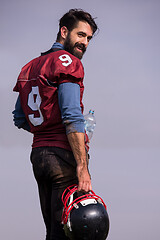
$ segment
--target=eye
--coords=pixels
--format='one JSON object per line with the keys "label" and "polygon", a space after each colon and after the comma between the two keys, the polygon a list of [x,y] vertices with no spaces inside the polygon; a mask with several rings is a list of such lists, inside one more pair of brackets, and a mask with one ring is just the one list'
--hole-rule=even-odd
{"label": "eye", "polygon": [[83,33],[78,33],[79,38],[80,37],[83,37]]}

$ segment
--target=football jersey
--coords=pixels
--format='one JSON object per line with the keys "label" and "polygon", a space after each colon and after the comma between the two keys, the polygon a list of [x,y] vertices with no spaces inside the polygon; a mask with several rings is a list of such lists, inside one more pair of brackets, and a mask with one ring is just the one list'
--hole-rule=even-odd
{"label": "football jersey", "polygon": [[64,50],[60,50],[36,58],[31,61],[23,67],[19,75],[14,91],[19,92],[21,103],[22,108],[24,112],[26,118],[30,126],[31,131],[34,135],[32,147],[50,146],[54,146],[59,147],[66,149],[71,150],[66,134],[65,126],[62,122],[61,114],[58,102],[58,87],[61,83],[70,82],[77,83],[80,87],[80,105],[83,114],[83,105],[82,100],[84,88],[83,84],[84,72],[83,66],[80,60],[71,54]]}

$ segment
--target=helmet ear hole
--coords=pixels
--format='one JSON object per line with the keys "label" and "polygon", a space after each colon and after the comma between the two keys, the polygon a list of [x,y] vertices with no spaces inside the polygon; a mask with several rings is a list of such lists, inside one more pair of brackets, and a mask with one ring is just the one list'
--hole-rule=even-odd
{"label": "helmet ear hole", "polygon": [[109,230],[109,219],[105,204],[103,200],[92,191],[90,193],[86,193],[78,192],[77,189],[78,189],[76,184],[76,187],[75,185],[68,188],[67,189],[68,192],[65,198],[63,193],[62,197],[62,201],[64,204],[64,208],[62,218],[62,222],[64,226],[65,233],[67,237],[72,240],[104,240],[107,238]]}

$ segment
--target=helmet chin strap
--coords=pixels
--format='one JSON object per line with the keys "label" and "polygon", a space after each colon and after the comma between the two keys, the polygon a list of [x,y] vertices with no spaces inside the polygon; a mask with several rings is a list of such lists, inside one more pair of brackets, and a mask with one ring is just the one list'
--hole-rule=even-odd
{"label": "helmet chin strap", "polygon": [[70,215],[69,213],[67,223],[67,227],[68,227],[70,231],[72,231],[70,219]]}
{"label": "helmet chin strap", "polygon": [[[70,231],[72,231],[70,219],[70,212],[68,215],[67,223],[67,227],[68,227]],[[75,192],[74,192],[70,195],[69,200],[68,206],[69,204],[70,206],[73,201],[73,196]]]}

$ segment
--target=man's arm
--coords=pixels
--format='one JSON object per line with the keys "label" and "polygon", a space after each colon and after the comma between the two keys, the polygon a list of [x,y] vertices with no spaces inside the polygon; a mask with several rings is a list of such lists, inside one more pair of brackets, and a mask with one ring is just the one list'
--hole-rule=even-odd
{"label": "man's arm", "polygon": [[59,105],[61,110],[62,120],[66,127],[66,133],[71,147],[76,161],[77,163],[77,175],[79,184],[78,185],[78,190],[88,191],[91,190],[91,182],[90,175],[88,169],[88,155],[86,151],[85,144],[85,137],[84,132],[85,134],[84,125],[84,119],[83,115],[81,111],[80,102],[80,87],[77,83],[64,83],[59,85],[58,95],[59,101]]}
{"label": "man's arm", "polygon": [[85,148],[85,146],[84,133],[79,133],[74,132],[67,134],[68,139],[74,155],[75,159],[77,163],[77,175],[79,183],[78,188],[79,191],[85,191],[87,192],[92,189],[90,175],[88,169],[88,163],[87,154]]}
{"label": "man's arm", "polygon": [[14,125],[20,129],[20,128],[24,128],[23,129],[30,132],[30,127],[25,117],[25,115],[21,106],[20,97],[18,96],[15,106],[15,110],[12,112],[13,116]]}

